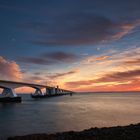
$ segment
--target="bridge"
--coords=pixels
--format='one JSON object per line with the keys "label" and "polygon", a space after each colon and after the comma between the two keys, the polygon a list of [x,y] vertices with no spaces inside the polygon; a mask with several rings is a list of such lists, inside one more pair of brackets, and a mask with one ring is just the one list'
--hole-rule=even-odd
{"label": "bridge", "polygon": [[[30,87],[35,89],[35,93],[32,95],[53,95],[58,94],[56,95],[61,94],[70,94],[73,92],[68,90],[62,89],[61,89],[57,86],[58,87],[53,87],[45,85],[34,84],[32,83],[18,82],[12,81],[0,80],[0,88],[3,89],[2,94],[1,92],[1,97],[17,97],[17,95],[14,91],[14,89],[21,87]],[[42,91],[42,89],[46,89],[44,94]]]}

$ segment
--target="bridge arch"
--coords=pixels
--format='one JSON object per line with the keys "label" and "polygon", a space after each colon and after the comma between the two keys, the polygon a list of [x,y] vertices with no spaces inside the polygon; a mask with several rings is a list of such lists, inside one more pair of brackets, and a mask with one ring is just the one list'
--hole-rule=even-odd
{"label": "bridge arch", "polygon": [[14,90],[14,89],[9,88],[5,86],[0,86],[0,89],[2,89],[0,96],[5,97],[17,97],[17,95]]}
{"label": "bridge arch", "polygon": [[34,89],[35,89],[34,95],[35,94],[36,95],[40,95],[41,94],[42,95],[43,94],[42,89],[46,87],[41,87],[37,85],[37,86],[29,84],[20,84],[22,83],[18,84],[9,83],[3,84],[4,83],[1,84],[0,82],[0,87],[1,91],[0,92],[0,96],[5,97],[17,97],[16,90],[19,88],[28,87]]}

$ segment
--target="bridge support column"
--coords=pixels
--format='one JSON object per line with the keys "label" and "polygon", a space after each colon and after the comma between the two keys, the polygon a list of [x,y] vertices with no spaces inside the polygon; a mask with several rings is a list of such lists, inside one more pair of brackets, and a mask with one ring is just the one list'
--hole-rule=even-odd
{"label": "bridge support column", "polygon": [[9,88],[4,88],[2,94],[2,96],[7,97],[17,97],[16,93],[13,92],[13,89]]}
{"label": "bridge support column", "polygon": [[45,95],[51,95],[51,88],[46,88],[46,92]]}
{"label": "bridge support column", "polygon": [[59,94],[59,87],[58,85],[55,89],[55,94]]}
{"label": "bridge support column", "polygon": [[36,90],[34,94],[35,95],[42,95],[42,92],[40,88],[35,88]]}
{"label": "bridge support column", "polygon": [[53,96],[56,92],[55,87],[52,87],[51,89],[51,93]]}
{"label": "bridge support column", "polygon": [[61,95],[63,92],[62,88],[60,91]]}
{"label": "bridge support column", "polygon": [[61,89],[58,89],[58,94],[61,94]]}
{"label": "bridge support column", "polygon": [[54,87],[50,88],[46,88],[46,93],[44,94],[52,95],[56,94],[56,88]]}

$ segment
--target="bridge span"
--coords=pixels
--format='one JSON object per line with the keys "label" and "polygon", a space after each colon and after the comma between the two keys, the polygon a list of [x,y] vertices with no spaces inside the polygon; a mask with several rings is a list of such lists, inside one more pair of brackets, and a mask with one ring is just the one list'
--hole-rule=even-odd
{"label": "bridge span", "polygon": [[[17,97],[17,95],[14,90],[15,89],[21,87],[30,87],[35,89],[35,93],[33,94],[34,96],[49,95],[49,96],[57,94],[57,95],[60,94],[69,94],[73,93],[72,91],[59,88],[57,85],[57,87],[53,87],[45,85],[36,84],[32,83],[19,82],[13,81],[0,80],[0,88],[4,90],[2,92],[0,96],[1,97]],[[42,89],[46,89],[44,94],[42,91]]]}

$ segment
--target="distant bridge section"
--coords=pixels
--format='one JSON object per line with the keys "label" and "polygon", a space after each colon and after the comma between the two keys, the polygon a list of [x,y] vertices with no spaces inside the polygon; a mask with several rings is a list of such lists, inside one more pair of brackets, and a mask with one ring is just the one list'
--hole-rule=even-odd
{"label": "distant bridge section", "polygon": [[[49,94],[47,95],[60,94],[65,94],[63,93],[69,94],[73,92],[68,90],[62,89],[61,89],[57,86],[58,87],[53,87],[45,85],[35,84],[31,83],[19,82],[12,81],[0,80],[0,88],[4,89],[3,90],[1,96],[4,97],[17,97],[17,95],[14,91],[14,89],[21,87],[30,87],[35,89],[35,91],[34,95],[45,95]],[[42,90],[40,90],[45,88],[46,89],[45,93],[42,93]]]}

